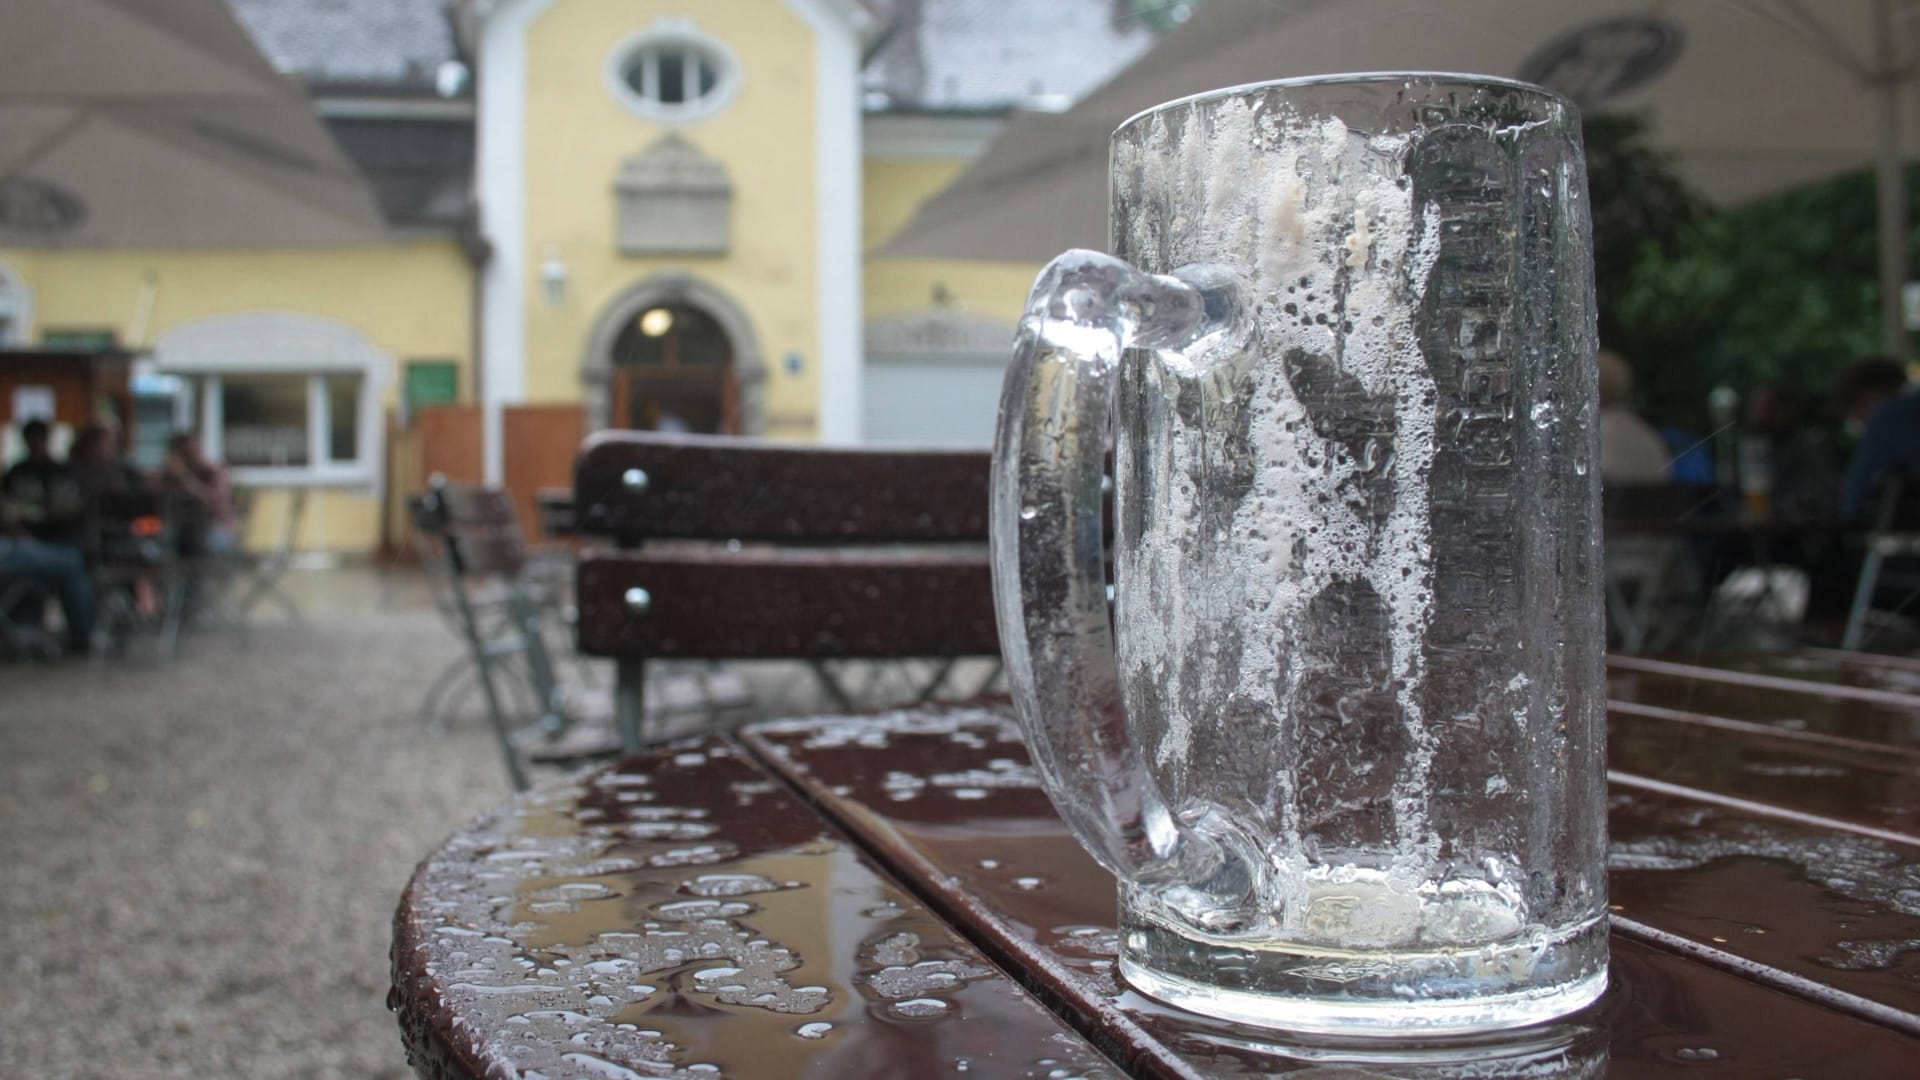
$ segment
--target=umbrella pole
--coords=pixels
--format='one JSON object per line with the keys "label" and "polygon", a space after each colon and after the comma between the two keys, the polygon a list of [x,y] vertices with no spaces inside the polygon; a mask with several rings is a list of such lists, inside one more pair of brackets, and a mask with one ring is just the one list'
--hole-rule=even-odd
{"label": "umbrella pole", "polygon": [[1874,91],[1877,135],[1876,177],[1878,202],[1880,305],[1880,336],[1882,352],[1903,364],[1910,354],[1909,336],[1904,324],[1902,295],[1907,280],[1909,231],[1907,186],[1901,148],[1900,99],[1904,84],[1896,67],[1891,7],[1887,0],[1875,0],[1874,9],[1876,24]]}

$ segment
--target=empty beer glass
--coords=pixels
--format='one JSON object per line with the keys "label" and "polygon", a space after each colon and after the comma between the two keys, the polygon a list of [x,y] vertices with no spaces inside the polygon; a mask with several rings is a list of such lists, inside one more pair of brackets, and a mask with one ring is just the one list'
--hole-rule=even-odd
{"label": "empty beer glass", "polygon": [[[1568,102],[1533,86],[1477,77],[1412,74],[1306,79],[1225,90],[1159,106],[1121,125],[1112,141],[1112,257],[1078,250],[1058,257],[1036,282],[1005,384],[993,473],[995,595],[1013,698],[1044,780],[1065,821],[1119,881],[1123,975],[1144,993],[1205,1014],[1299,1031],[1398,1036],[1480,1031],[1544,1020],[1590,1003],[1606,985],[1603,674],[1591,245],[1578,117]],[[1114,480],[1109,594],[1102,493],[1105,460]]]}

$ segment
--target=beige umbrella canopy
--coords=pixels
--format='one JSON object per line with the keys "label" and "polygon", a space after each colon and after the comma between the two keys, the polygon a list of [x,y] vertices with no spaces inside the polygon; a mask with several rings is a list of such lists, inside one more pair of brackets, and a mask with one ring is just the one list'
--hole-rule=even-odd
{"label": "beige umbrella canopy", "polygon": [[0,247],[256,247],[375,243],[386,238],[386,229],[365,179],[338,149],[301,92],[271,68],[221,0],[6,0],[0,12]]}
{"label": "beige umbrella canopy", "polygon": [[[928,204],[884,250],[895,255],[1041,260],[1072,246],[1105,247],[1107,226],[1104,194],[1108,135],[1125,118],[1154,104],[1226,85],[1346,71],[1419,70],[1478,72],[1544,82],[1594,110],[1648,111],[1656,144],[1675,153],[1684,176],[1719,204],[1737,203],[1874,161],[1883,161],[1883,236],[1906,236],[1899,168],[1900,107],[1913,104],[1915,42],[1920,39],[1920,5],[1911,0],[1425,0],[1206,0],[1189,22],[1170,32],[1154,49],[1065,114],[1021,114],[966,174]],[[1889,336],[1904,345],[1897,307],[1898,285],[1905,277],[1903,244],[1891,244],[1881,274],[1895,285],[1888,299]]]}

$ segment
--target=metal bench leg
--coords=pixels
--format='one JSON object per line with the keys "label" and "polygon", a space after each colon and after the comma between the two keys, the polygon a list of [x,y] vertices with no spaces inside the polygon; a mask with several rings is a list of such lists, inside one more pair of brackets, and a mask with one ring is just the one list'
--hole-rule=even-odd
{"label": "metal bench leg", "polygon": [[178,638],[185,619],[190,587],[187,577],[177,568],[166,582],[161,624],[158,642],[159,655],[163,661],[171,661],[176,655]]}
{"label": "metal bench leg", "polygon": [[1862,567],[1847,625],[1842,641],[1842,648],[1849,650],[1859,650],[1864,642],[1866,620],[1877,585],[1884,556],[1877,546],[1870,546]]}
{"label": "metal bench leg", "polygon": [[858,711],[853,698],[839,679],[826,665],[826,661],[812,660],[807,663],[819,683],[838,708],[846,712]]}
{"label": "metal bench leg", "polygon": [[925,682],[916,699],[916,703],[925,704],[933,699],[946,683],[957,662],[957,657],[945,657],[940,660],[933,675]]}
{"label": "metal bench leg", "polygon": [[993,660],[987,675],[973,690],[969,697],[978,697],[986,694],[1000,677],[1004,671],[1004,662],[1001,658],[996,656]]}
{"label": "metal bench leg", "polygon": [[615,695],[616,722],[624,752],[637,753],[643,746],[645,730],[645,661],[631,658],[617,660]]}

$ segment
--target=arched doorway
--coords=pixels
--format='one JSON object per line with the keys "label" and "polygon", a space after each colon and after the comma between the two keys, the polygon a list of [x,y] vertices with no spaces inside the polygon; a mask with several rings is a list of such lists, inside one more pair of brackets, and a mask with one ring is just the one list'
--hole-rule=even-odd
{"label": "arched doorway", "polygon": [[635,425],[658,430],[672,416],[689,431],[762,435],[765,425],[764,391],[768,373],[753,327],[742,308],[720,289],[685,273],[663,273],[635,284],[606,305],[590,337],[582,365],[584,420],[588,431]]}
{"label": "arched doorway", "polygon": [[738,431],[738,398],[733,377],[731,343],[717,320],[692,303],[667,303],[645,309],[627,323],[615,339],[612,351],[613,383],[611,423],[627,429],[700,434],[731,434]]}

